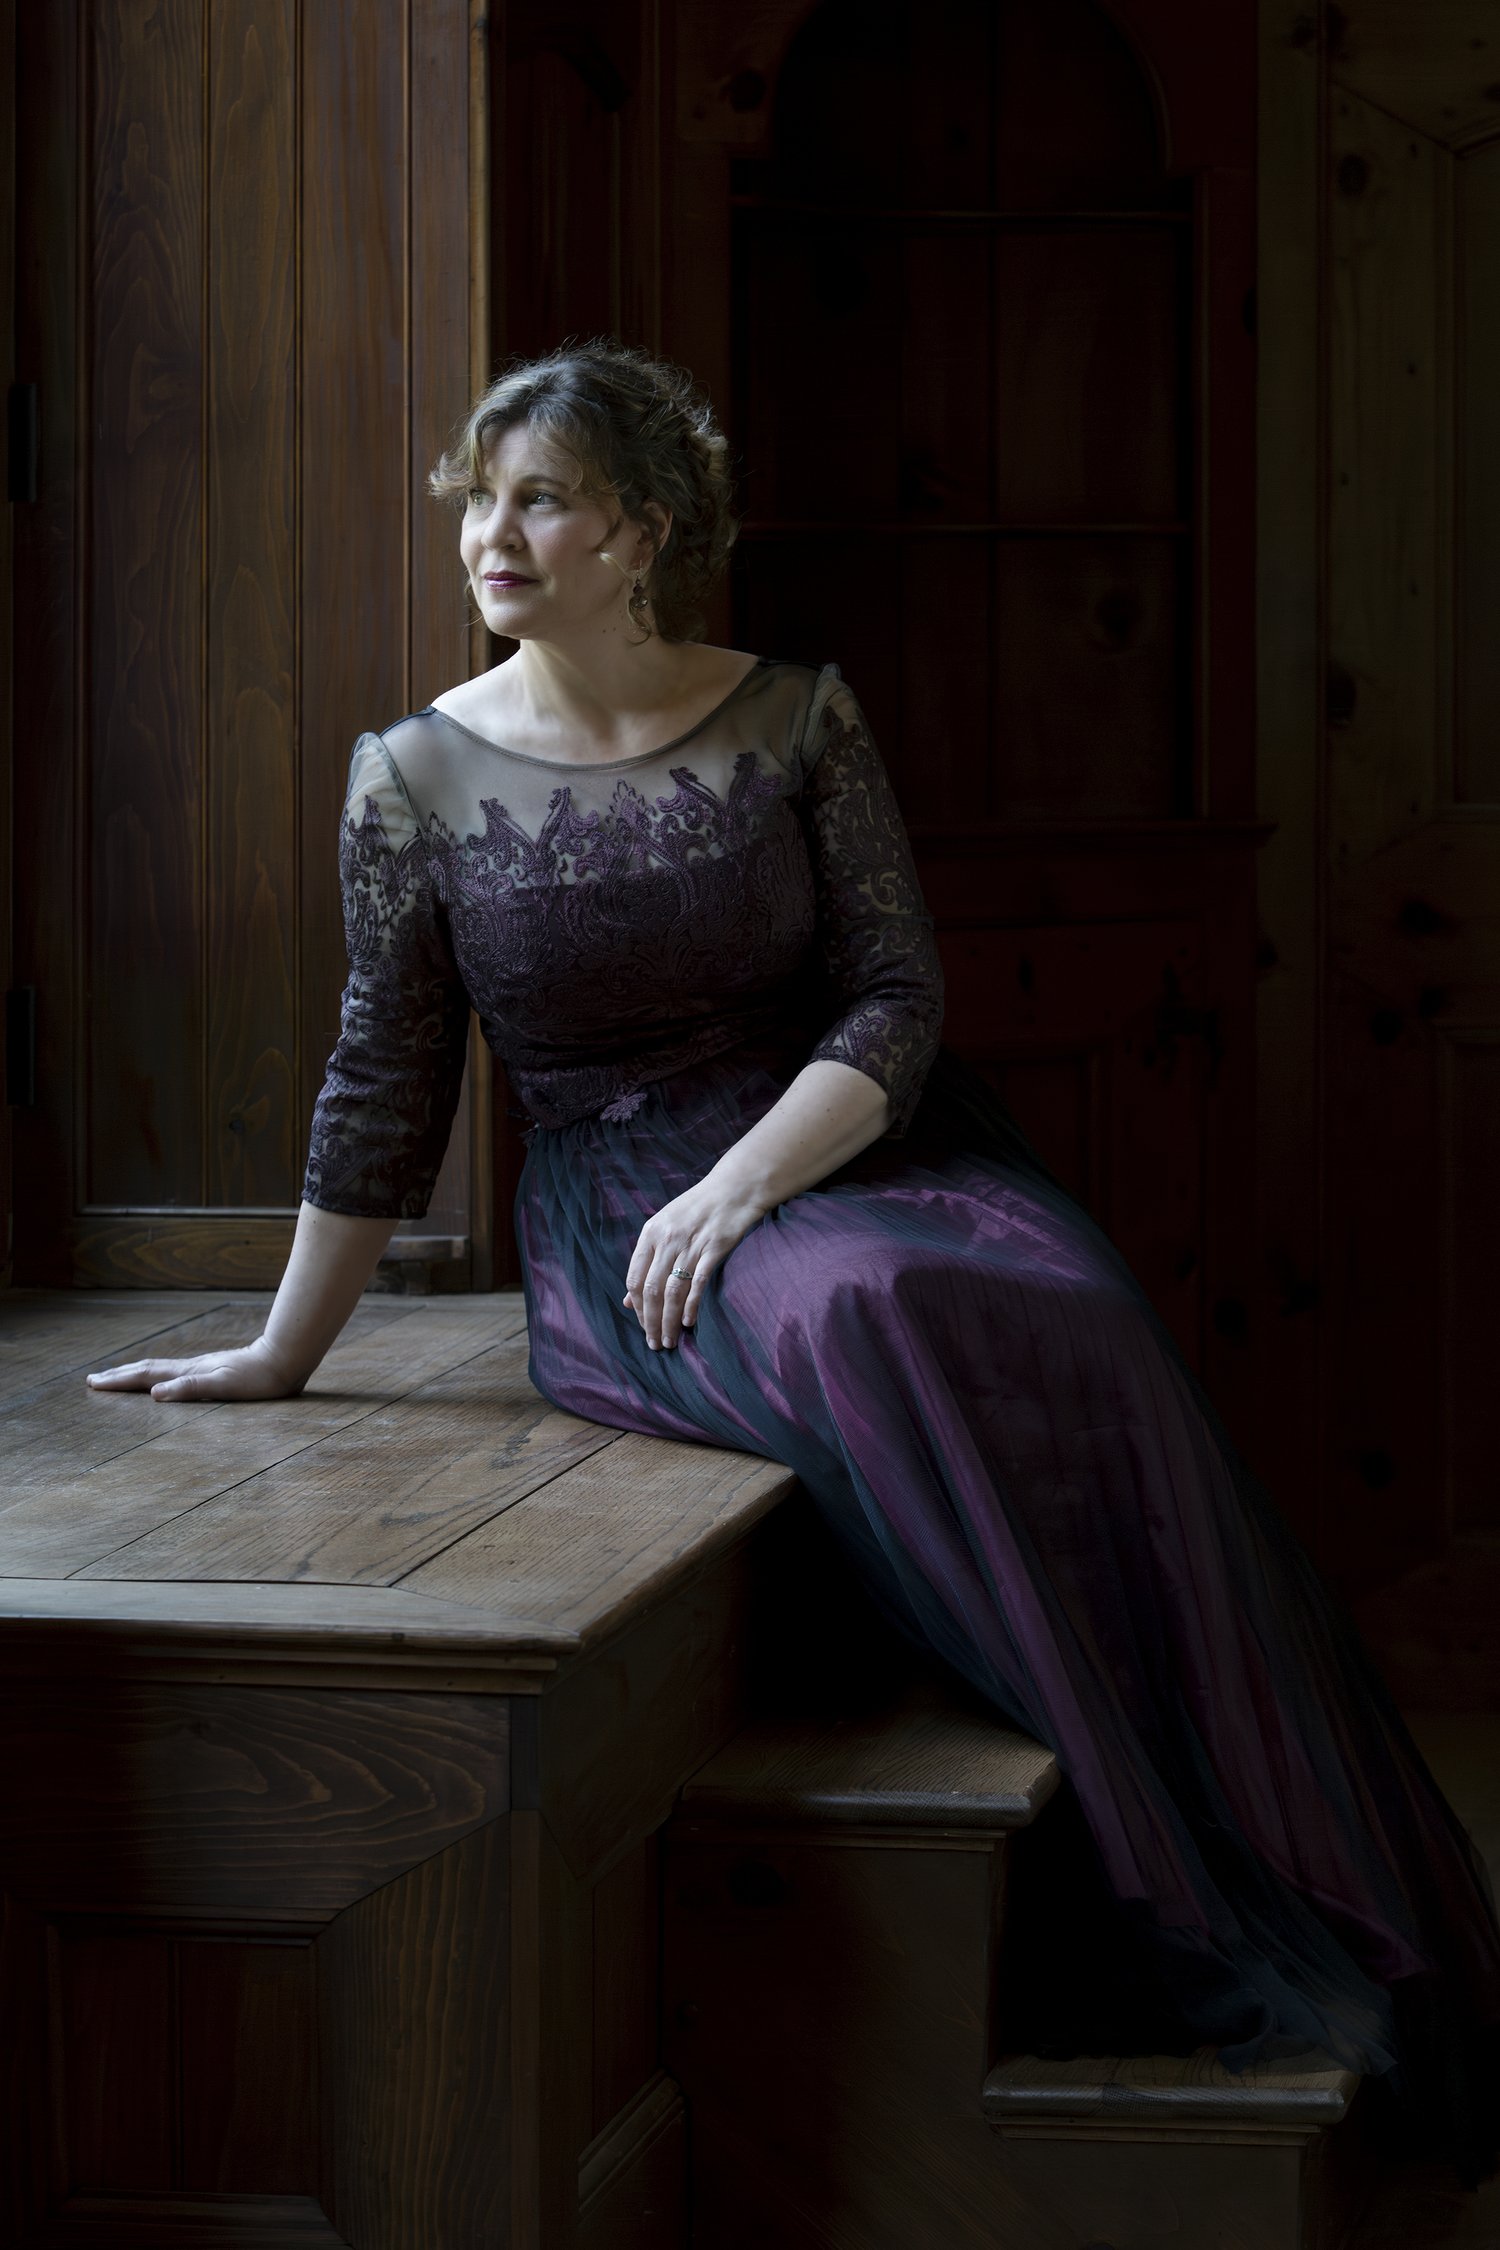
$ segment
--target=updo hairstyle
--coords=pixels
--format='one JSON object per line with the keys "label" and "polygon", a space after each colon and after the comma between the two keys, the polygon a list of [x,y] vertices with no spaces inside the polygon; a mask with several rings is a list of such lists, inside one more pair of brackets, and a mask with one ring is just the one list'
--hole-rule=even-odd
{"label": "updo hairstyle", "polygon": [[731,509],[728,446],[707,398],[686,370],[605,335],[579,342],[571,338],[545,357],[512,359],[482,393],[427,479],[431,495],[465,505],[470,487],[484,480],[486,456],[506,430],[527,422],[575,462],[574,493],[618,508],[622,517],[654,531],[642,509],[652,500],[673,512],[668,538],[655,554],[644,581],[656,629],[669,642],[701,639],[705,622],[698,603],[721,574],[740,526]]}

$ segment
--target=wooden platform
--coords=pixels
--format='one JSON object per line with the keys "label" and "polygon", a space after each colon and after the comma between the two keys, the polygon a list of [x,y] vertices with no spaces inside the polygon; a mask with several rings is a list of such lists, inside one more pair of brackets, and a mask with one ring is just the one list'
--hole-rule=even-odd
{"label": "wooden platform", "polygon": [[176,1405],[86,1388],[88,1369],[248,1339],[264,1324],[264,1296],[20,1293],[0,1299],[0,1695],[8,1752],[0,1825],[6,2061],[0,2235],[8,2244],[101,2246],[353,2244],[360,2250],[464,2250],[471,2244],[676,2244],[682,2239],[682,2098],[657,2067],[657,1838],[683,1782],[735,1733],[746,1713],[751,1617],[795,1479],[760,1458],[613,1431],[553,1410],[530,1386],[521,1298],[368,1298],[303,1398],[265,1405]]}

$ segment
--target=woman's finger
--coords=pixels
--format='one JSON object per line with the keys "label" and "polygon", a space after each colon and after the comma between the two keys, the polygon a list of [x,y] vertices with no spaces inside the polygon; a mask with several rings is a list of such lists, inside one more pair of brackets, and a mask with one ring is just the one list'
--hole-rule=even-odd
{"label": "woman's finger", "polygon": [[642,1285],[641,1292],[648,1345],[654,1349],[662,1349],[664,1338],[664,1319],[670,1266],[677,1261],[676,1252],[667,1246],[655,1249],[649,1270]]}
{"label": "woman's finger", "polygon": [[677,1345],[683,1321],[683,1312],[695,1270],[695,1262],[689,1253],[683,1252],[672,1259],[665,1280],[661,1317],[661,1330],[663,1342],[668,1349]]}
{"label": "woman's finger", "polygon": [[706,1283],[719,1262],[718,1256],[703,1254],[696,1262],[682,1310],[681,1319],[683,1328],[691,1328],[695,1324],[700,1303]]}
{"label": "woman's finger", "polygon": [[655,1244],[653,1232],[654,1221],[648,1221],[638,1237],[627,1268],[625,1301],[631,1303],[638,1316],[642,1313],[641,1293],[655,1254]]}
{"label": "woman's finger", "polygon": [[117,1389],[148,1389],[158,1381],[169,1377],[178,1372],[182,1362],[150,1360],[122,1365],[88,1374],[87,1382],[90,1387]]}

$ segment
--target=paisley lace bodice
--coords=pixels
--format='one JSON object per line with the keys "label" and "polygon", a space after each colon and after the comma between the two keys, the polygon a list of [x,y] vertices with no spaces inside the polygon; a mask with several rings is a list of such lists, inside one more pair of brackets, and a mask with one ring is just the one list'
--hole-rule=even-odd
{"label": "paisley lace bodice", "polygon": [[863,1070],[889,1094],[888,1134],[905,1134],[939,1040],[943,984],[933,933],[892,789],[855,697],[833,663],[821,669],[763,658],[714,712],[671,745],[628,759],[575,766],[505,750],[430,707],[356,741],[341,832],[341,878],[350,967],[337,1043],[315,1111],[304,1195],[317,1206],[356,1215],[417,1217],[425,1213],[458,1100],[471,1005],[519,1103],[540,1128],[558,1128],[584,1116],[627,1119],[649,1082],[769,1034],[791,1034],[803,1059],[830,1058]]}

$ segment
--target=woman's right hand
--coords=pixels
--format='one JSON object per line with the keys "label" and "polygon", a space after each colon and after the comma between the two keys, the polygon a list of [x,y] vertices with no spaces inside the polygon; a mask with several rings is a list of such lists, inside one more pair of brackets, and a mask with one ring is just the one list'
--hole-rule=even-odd
{"label": "woman's right hand", "polygon": [[88,1374],[88,1386],[101,1390],[148,1391],[156,1400],[243,1401],[274,1399],[299,1395],[308,1378],[274,1357],[262,1337],[248,1345],[179,1359],[147,1359]]}

